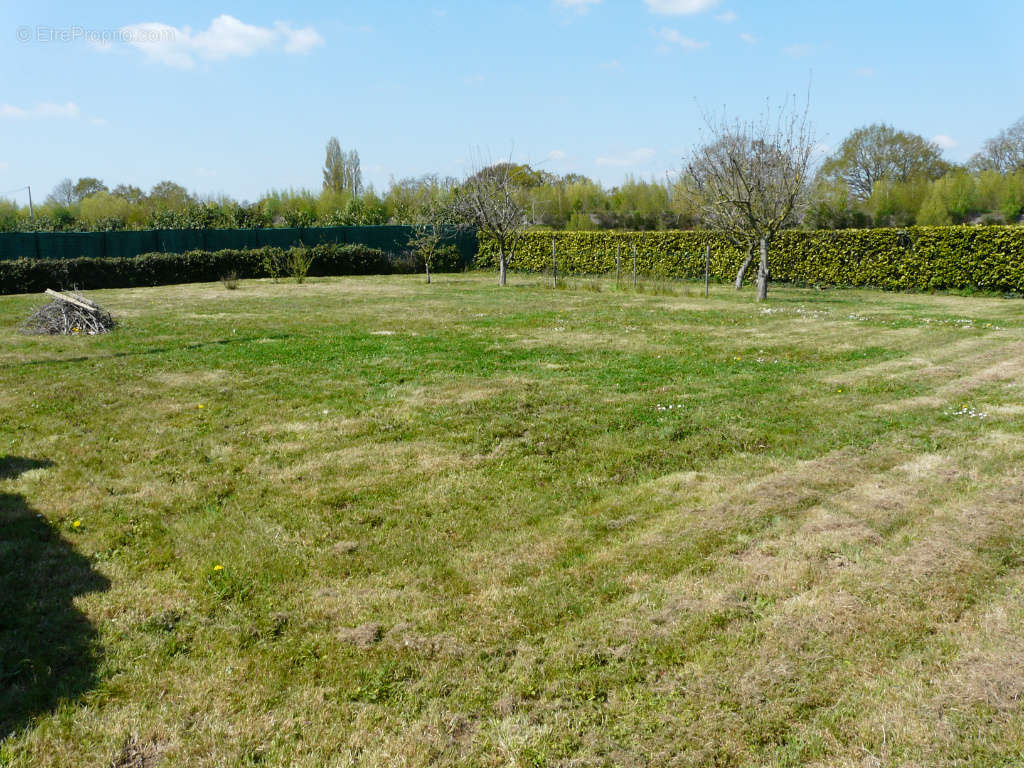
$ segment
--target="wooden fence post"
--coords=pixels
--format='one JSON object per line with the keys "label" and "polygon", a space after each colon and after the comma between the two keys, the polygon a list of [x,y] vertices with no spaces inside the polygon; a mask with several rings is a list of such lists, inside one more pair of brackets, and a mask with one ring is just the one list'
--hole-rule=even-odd
{"label": "wooden fence post", "polygon": [[706,245],[705,258],[704,292],[706,298],[709,296],[710,263],[711,249],[710,244]]}
{"label": "wooden fence post", "polygon": [[552,253],[553,275],[553,282],[552,287],[557,289],[557,265],[556,246],[556,242],[555,237],[552,237]]}

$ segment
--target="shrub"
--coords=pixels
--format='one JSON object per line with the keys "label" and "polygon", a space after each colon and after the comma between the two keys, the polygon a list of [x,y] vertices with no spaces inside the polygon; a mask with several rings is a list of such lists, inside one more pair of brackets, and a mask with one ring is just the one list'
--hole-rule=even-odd
{"label": "shrub", "polygon": [[[1024,292],[1024,226],[956,226],[952,227],[911,227],[903,230],[889,229],[818,231],[787,230],[771,244],[771,279],[799,284],[839,286],[872,286],[895,290],[977,289],[1008,292]],[[527,232],[511,267],[521,271],[544,272],[550,268],[552,236],[556,242],[560,274],[613,274],[617,246],[621,246],[623,276],[632,270],[632,243],[637,246],[639,272],[644,275],[692,279],[703,277],[705,245],[712,247],[711,274],[715,280],[732,281],[744,256],[721,237],[709,231],[662,231],[634,233],[608,232]],[[496,262],[494,243],[482,238],[476,264],[481,267],[492,267]]]}
{"label": "shrub", "polygon": [[293,278],[295,282],[300,284],[304,282],[315,257],[313,250],[303,247],[294,247],[289,250],[287,255],[286,266],[289,276]]}
{"label": "shrub", "polygon": [[281,276],[284,264],[284,250],[274,247],[261,248],[261,265],[266,276],[277,282]]}
{"label": "shrub", "polygon": [[[41,260],[27,259],[0,261],[0,294],[40,292],[48,288],[65,289],[69,288],[90,289],[146,286],[193,282],[213,282],[233,271],[239,279],[271,277],[266,264],[275,262],[280,249],[262,248],[258,249],[207,251],[191,251],[180,254],[156,253],[127,258],[86,258]],[[308,270],[309,275],[342,275],[387,274],[393,271],[387,255],[379,250],[360,245],[321,244],[303,249],[311,265]]]}

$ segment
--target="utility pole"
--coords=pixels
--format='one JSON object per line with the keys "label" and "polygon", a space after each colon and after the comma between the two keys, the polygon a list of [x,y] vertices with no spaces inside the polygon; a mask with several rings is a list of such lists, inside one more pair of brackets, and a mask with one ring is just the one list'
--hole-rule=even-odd
{"label": "utility pole", "polygon": [[34,218],[34,211],[30,185],[25,187],[17,188],[9,191],[7,194],[19,192],[24,190],[28,190],[28,195],[30,218]]}

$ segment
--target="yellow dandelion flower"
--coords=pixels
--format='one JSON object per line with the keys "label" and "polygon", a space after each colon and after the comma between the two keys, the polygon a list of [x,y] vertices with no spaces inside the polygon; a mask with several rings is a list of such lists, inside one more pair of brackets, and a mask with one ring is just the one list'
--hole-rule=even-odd
{"label": "yellow dandelion flower", "polygon": [[223,566],[219,564],[214,566],[213,570],[216,572],[221,571],[223,570]]}
{"label": "yellow dandelion flower", "polygon": [[76,519],[76,520],[72,522],[72,527],[77,529],[81,527],[82,523],[81,519]]}
{"label": "yellow dandelion flower", "polygon": [[203,404],[199,404],[198,407],[199,409],[203,409],[204,407],[204,405]]}

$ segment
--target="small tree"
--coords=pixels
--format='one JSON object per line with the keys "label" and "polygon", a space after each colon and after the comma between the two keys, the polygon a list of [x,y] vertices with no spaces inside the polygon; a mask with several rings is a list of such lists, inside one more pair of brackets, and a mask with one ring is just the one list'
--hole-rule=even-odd
{"label": "small tree", "polygon": [[711,140],[695,149],[688,165],[686,177],[692,192],[712,224],[718,226],[734,242],[746,242],[749,258],[736,278],[739,285],[752,259],[752,243],[760,243],[760,261],[757,280],[757,300],[765,301],[770,278],[769,261],[769,245],[780,230],[795,223],[807,195],[815,143],[813,132],[807,120],[808,106],[801,111],[793,101],[786,101],[774,114],[769,107],[760,118],[747,122],[704,116]]}
{"label": "small tree", "polygon": [[462,225],[472,227],[493,240],[498,249],[499,259],[499,286],[505,286],[507,281],[507,269],[512,262],[527,224],[527,218],[522,199],[522,190],[516,179],[516,167],[509,163],[503,163],[480,169],[469,177],[454,193],[452,207],[453,219]]}
{"label": "small tree", "polygon": [[447,201],[435,198],[423,206],[413,215],[411,225],[414,231],[409,244],[424,261],[427,283],[431,283],[431,271],[440,255],[452,247],[446,244],[455,225],[452,215],[452,207]]}

